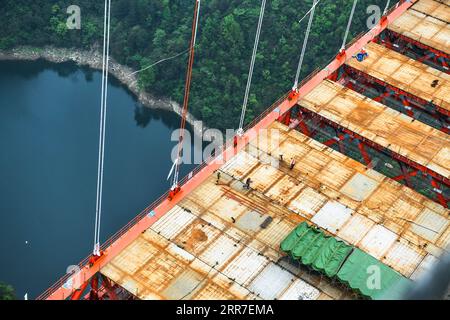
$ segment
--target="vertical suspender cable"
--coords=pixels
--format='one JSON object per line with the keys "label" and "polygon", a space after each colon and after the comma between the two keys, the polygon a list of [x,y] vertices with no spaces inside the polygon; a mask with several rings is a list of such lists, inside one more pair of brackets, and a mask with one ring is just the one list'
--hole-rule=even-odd
{"label": "vertical suspender cable", "polygon": [[96,211],[93,254],[99,256],[100,254],[100,233],[101,221],[102,205],[103,183],[104,152],[105,138],[105,131],[107,104],[108,81],[109,59],[110,20],[111,12],[111,0],[105,0],[104,25],[103,50],[102,73],[101,103],[100,112],[100,121],[99,144],[98,170],[97,181]]}
{"label": "vertical suspender cable", "polygon": [[249,92],[251,85],[252,77],[257,50],[259,42],[260,34],[265,10],[266,0],[262,0],[259,19],[256,33],[254,46],[251,61],[247,82],[241,114],[238,132],[239,136],[243,134],[243,128],[245,116],[248,100]]}
{"label": "vertical suspender cable", "polygon": [[387,0],[387,2],[383,12],[383,15],[387,13],[385,12],[387,12],[389,8],[390,0]]}
{"label": "vertical suspender cable", "polygon": [[348,22],[346,30],[342,44],[341,49],[342,50],[346,49],[345,48],[346,43],[349,32],[352,22],[352,21],[356,6],[358,0],[354,0],[352,8]]}
{"label": "vertical suspender cable", "polygon": [[[103,195],[103,181],[104,159],[104,154],[106,138],[105,139],[106,129],[107,102],[108,92],[108,86],[109,68],[110,36],[111,14],[111,0],[108,0],[108,22],[107,33],[106,56],[105,79],[104,107],[103,128],[102,158],[101,177],[101,183],[100,194]],[[100,201],[100,208],[99,212],[97,238],[97,242],[98,248],[100,245],[100,229],[101,225],[102,205],[102,201]]]}
{"label": "vertical suspender cable", "polygon": [[176,189],[178,186],[179,171],[183,149],[184,132],[185,128],[188,107],[190,90],[192,71],[194,60],[195,47],[198,28],[199,17],[201,1],[200,0],[196,0],[194,11],[194,16],[192,26],[192,31],[190,43],[190,51],[186,76],[185,90],[184,95],[183,106],[181,118],[181,123],[178,144],[177,158],[174,163],[174,173],[172,186],[172,190]]}
{"label": "vertical suspender cable", "polygon": [[300,57],[298,64],[296,75],[294,83],[293,90],[297,90],[299,78],[305,53],[308,40],[311,27],[314,15],[316,5],[318,4],[318,0],[313,0],[313,5],[309,12],[310,15],[304,40]]}
{"label": "vertical suspender cable", "polygon": [[100,187],[101,149],[102,141],[103,133],[102,135],[103,127],[102,125],[103,121],[103,108],[104,86],[104,73],[105,67],[106,45],[106,40],[107,18],[107,8],[108,2],[105,0],[104,13],[103,43],[102,64],[102,78],[101,95],[100,118],[99,132],[98,163],[97,183],[96,200],[95,224],[94,231],[94,246],[93,253],[96,254],[97,250],[97,237],[98,221],[99,205]]}

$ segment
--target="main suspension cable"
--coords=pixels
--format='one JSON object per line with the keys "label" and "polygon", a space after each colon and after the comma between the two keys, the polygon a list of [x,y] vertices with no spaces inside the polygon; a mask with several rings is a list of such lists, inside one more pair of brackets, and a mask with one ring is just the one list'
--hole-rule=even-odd
{"label": "main suspension cable", "polygon": [[341,47],[341,51],[345,49],[345,47],[347,39],[352,22],[352,21],[354,14],[356,6],[358,0],[354,0],[352,8],[348,22],[344,37]]}
{"label": "main suspension cable", "polygon": [[305,37],[303,43],[301,54],[299,60],[295,79],[293,87],[293,90],[297,90],[299,78],[303,62],[307,44],[313,19],[316,5],[317,5],[320,0],[314,0],[313,3],[312,8],[308,11],[309,13],[310,14],[306,32],[305,33]]}
{"label": "main suspension cable", "polygon": [[100,236],[101,222],[102,206],[103,184],[104,155],[105,143],[106,122],[107,102],[108,86],[109,56],[110,34],[111,3],[111,0],[105,0],[104,24],[103,47],[102,76],[101,101],[100,112],[99,152],[98,161],[96,208],[95,224],[94,239],[94,243],[93,254],[99,256],[100,254]]}
{"label": "main suspension cable", "polygon": [[179,186],[178,187],[179,172],[181,163],[181,159],[183,151],[184,135],[188,107],[193,65],[194,59],[196,40],[197,35],[199,18],[201,1],[200,0],[196,0],[194,11],[194,16],[192,24],[192,31],[190,43],[190,51],[187,70],[184,97],[181,118],[180,135],[179,133],[178,146],[177,157],[174,162],[171,172],[174,171],[174,173],[171,190],[176,190]]}
{"label": "main suspension cable", "polygon": [[255,61],[260,35],[264,14],[265,10],[266,0],[262,0],[260,12],[257,29],[255,39],[253,51],[251,59],[250,67],[248,75],[247,83],[242,108],[239,126],[237,133],[241,136],[243,133],[243,128],[245,117],[246,110],[248,102],[249,90],[250,90]]}

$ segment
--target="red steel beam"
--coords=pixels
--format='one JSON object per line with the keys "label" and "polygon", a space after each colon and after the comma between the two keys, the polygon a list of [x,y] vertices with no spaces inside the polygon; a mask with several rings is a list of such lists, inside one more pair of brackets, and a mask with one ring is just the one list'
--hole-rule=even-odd
{"label": "red steel beam", "polygon": [[[419,171],[429,177],[433,190],[437,194],[437,199],[432,199],[440,204],[445,208],[449,208],[447,204],[448,200],[443,195],[439,185],[438,181],[443,183],[448,187],[450,180],[423,166],[414,162],[409,159],[402,156],[377,144],[372,141],[365,138],[334,122],[299,105],[300,113],[304,113],[303,118],[306,119],[306,118],[318,120],[323,123],[325,123],[336,130],[343,132],[345,136],[348,136],[349,140],[356,140],[361,154],[365,163],[369,168],[373,167],[372,161],[369,155],[365,149],[365,146],[368,146],[391,157],[399,162],[401,168],[402,174],[391,179],[398,181],[405,180],[407,186],[414,190],[414,189],[410,184],[409,178],[416,175]],[[340,141],[342,139],[334,137],[335,138],[325,141],[332,145],[331,140]],[[316,133],[312,132],[309,136],[314,137]],[[406,168],[412,168],[412,172],[408,172]]]}
{"label": "red steel beam", "polygon": [[[298,105],[300,110],[303,114],[307,114],[312,118],[316,118],[332,127],[341,131],[353,138],[358,140],[368,146],[381,152],[389,154],[393,158],[432,177],[438,181],[443,183],[448,186],[450,186],[450,179],[449,179],[422,165],[403,156],[376,143],[371,140],[364,137],[326,118],[319,114],[317,114],[302,106]],[[367,162],[370,159],[368,158],[364,160]]]}
{"label": "red steel beam", "polygon": [[[421,41],[416,40],[402,34],[396,32],[390,29],[386,29],[385,32],[378,37],[374,39],[374,41],[387,47],[388,48],[398,52],[405,53],[403,52],[408,51],[416,56],[419,54],[416,52],[411,50],[406,44],[411,44],[424,51],[425,55],[420,58],[427,60],[428,53],[432,53],[436,59],[435,63],[442,66],[446,73],[450,73],[448,63],[450,60],[450,55],[447,53],[420,42]],[[395,43],[396,41],[401,43]]]}
{"label": "red steel beam", "polygon": [[82,295],[86,289],[89,283],[90,282],[86,281],[78,288],[74,291],[70,298],[72,300],[80,300],[80,299]]}
{"label": "red steel beam", "polygon": [[[445,116],[450,116],[450,110],[443,108],[431,101],[428,101],[418,96],[412,94],[388,83],[369,74],[363,72],[352,67],[348,65],[344,65],[344,72],[351,76],[351,73],[355,74],[359,79],[367,79],[368,82],[373,82],[378,84],[384,87],[388,90],[395,92],[397,96],[402,96],[407,97],[411,100],[415,102],[412,106],[419,108],[422,110],[426,111],[425,107],[421,106],[429,105],[433,107],[437,112]],[[379,103],[385,96],[386,98],[390,94],[385,92],[377,98],[373,99]]]}
{"label": "red steel beam", "polygon": [[419,171],[418,170],[414,170],[409,172],[408,172],[398,176],[391,178],[392,179],[396,181],[400,181],[406,179],[407,176],[412,177],[417,175]]}
{"label": "red steel beam", "polygon": [[440,204],[444,207],[447,207],[447,199],[443,196],[442,191],[439,184],[435,179],[431,178],[431,184],[433,187],[437,195],[438,200]]}
{"label": "red steel beam", "polygon": [[105,276],[103,275],[101,275],[102,281],[103,286],[108,294],[110,300],[118,300],[115,292],[110,280]]}
{"label": "red steel beam", "polygon": [[[369,75],[346,65],[344,65],[341,69],[328,78],[339,83],[355,91],[364,95],[367,88],[371,88],[375,90],[380,94],[376,97],[371,99],[375,101],[390,106],[383,101],[385,98],[390,97],[402,103],[404,110],[400,111],[415,119],[420,117],[414,113],[413,108],[418,111],[422,112],[437,120],[440,125],[433,125],[429,123],[428,124],[445,133],[450,134],[450,123],[449,118],[446,114],[438,112],[446,109],[441,109],[437,110],[436,105],[429,102],[428,104],[431,108],[428,109],[421,104],[426,100],[415,101],[403,95],[404,91],[389,85],[376,81]],[[413,96],[417,99],[421,98]],[[382,89],[384,92],[380,93]]]}

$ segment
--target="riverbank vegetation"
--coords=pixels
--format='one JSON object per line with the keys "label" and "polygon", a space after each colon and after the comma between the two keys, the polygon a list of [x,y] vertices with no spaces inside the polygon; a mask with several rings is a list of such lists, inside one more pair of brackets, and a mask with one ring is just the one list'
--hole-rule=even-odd
{"label": "riverbank vegetation", "polygon": [[[199,36],[194,69],[190,110],[194,116],[206,122],[209,127],[226,128],[235,128],[238,124],[259,12],[260,0],[206,0],[202,2]],[[159,60],[186,50],[188,46],[194,0],[114,0],[112,6],[111,55],[120,63],[139,69]],[[24,45],[39,47],[47,45],[69,48],[90,48],[94,45],[101,49],[103,21],[103,1],[76,0],[81,9],[81,30],[68,30],[66,26],[67,15],[66,10],[74,1],[28,0],[3,0],[0,4],[0,51]],[[267,3],[247,114],[247,121],[260,113],[292,86],[307,20],[297,22],[311,8],[312,0],[272,0]],[[340,47],[353,0],[321,0],[316,12],[301,78],[317,67],[323,67],[327,61],[333,57]],[[139,84],[141,88],[157,96],[167,97],[182,103],[187,53],[140,73]],[[381,0],[359,0],[351,30],[351,36],[366,30],[366,21],[370,14],[366,12],[369,5],[378,4],[382,11],[387,1]]]}
{"label": "riverbank vegetation", "polygon": [[15,293],[13,287],[4,283],[0,282],[0,300],[14,300],[15,298]]}

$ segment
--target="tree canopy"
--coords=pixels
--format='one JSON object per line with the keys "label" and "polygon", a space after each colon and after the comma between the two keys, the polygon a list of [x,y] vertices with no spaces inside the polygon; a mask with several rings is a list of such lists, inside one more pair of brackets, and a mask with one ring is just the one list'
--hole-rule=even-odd
{"label": "tree canopy", "polygon": [[13,287],[9,285],[3,284],[5,283],[0,282],[0,300],[14,300],[15,298],[15,293]]}
{"label": "tree canopy", "polygon": [[[260,0],[204,0],[202,4],[190,103],[190,111],[210,127],[225,128],[236,128],[238,124],[259,13]],[[189,42],[194,0],[113,0],[112,5],[111,54],[117,61],[137,69],[147,66],[153,62],[186,50]],[[246,121],[259,114],[281,95],[292,87],[302,43],[308,19],[298,22],[312,5],[312,0],[272,0],[267,3],[258,53],[256,61]],[[81,30],[67,30],[66,23],[68,16],[66,10],[72,1],[26,0],[2,0],[0,4],[0,16],[2,23],[0,30],[0,49],[6,49],[21,45],[40,47],[46,45],[74,48],[90,48],[95,44],[100,45],[102,40],[103,16],[103,1],[77,0],[81,10]],[[300,79],[316,68],[321,67],[334,56],[340,47],[353,1],[349,0],[323,0],[318,4]],[[141,73],[139,81],[140,88],[158,96],[170,98],[182,103],[187,53],[174,59],[160,64]],[[378,4],[383,11],[386,0],[359,0],[349,38],[366,29],[366,22],[370,14],[366,12],[369,5]]]}

